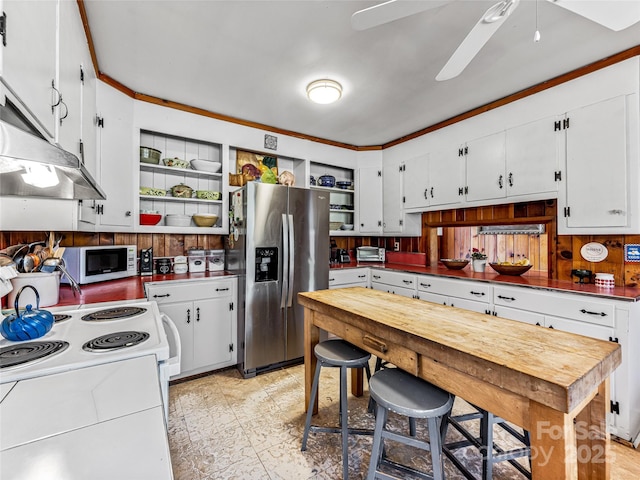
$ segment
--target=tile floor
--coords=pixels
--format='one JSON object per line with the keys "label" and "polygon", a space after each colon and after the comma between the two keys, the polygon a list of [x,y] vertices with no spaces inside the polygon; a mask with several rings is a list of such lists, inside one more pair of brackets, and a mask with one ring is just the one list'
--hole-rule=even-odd
{"label": "tile floor", "polygon": [[[312,434],[309,439],[307,451],[301,453],[300,448],[305,419],[304,392],[304,367],[300,365],[263,374],[251,379],[242,379],[236,369],[217,372],[211,375],[170,386],[169,439],[175,480],[211,480],[215,479],[264,480],[340,479],[342,470],[340,436],[336,434]],[[319,413],[312,422],[318,425],[336,425],[338,416],[338,368],[324,368],[321,376]],[[371,436],[349,436],[349,479],[366,479],[371,445]],[[386,454],[394,460],[429,470],[429,455],[408,447],[390,443]],[[349,426],[359,428],[373,428],[373,417],[366,412],[368,396],[366,392],[362,398],[349,397]],[[479,475],[481,459],[476,450],[470,447],[457,452],[470,469]],[[496,465],[493,479],[506,480],[517,480],[525,478],[510,465],[504,463]],[[627,473],[626,467],[617,471],[613,461],[611,480],[623,480],[640,477]],[[448,480],[464,479],[449,460],[444,460]],[[467,404],[457,398],[453,413],[460,413],[469,409]],[[405,420],[391,416],[390,421],[398,428],[408,429]],[[640,454],[629,448],[618,446],[634,453],[632,462],[640,462]],[[456,431],[448,433],[447,440],[458,439]],[[424,434],[424,427],[419,424],[418,435]],[[502,437],[500,443],[505,446],[509,439]]]}

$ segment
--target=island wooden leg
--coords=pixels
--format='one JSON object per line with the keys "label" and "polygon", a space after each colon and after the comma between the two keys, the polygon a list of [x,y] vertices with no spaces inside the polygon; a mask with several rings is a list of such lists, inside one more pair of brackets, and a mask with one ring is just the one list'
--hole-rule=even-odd
{"label": "island wooden leg", "polygon": [[533,401],[531,401],[529,410],[530,419],[531,463],[532,480],[577,480],[576,443],[575,429],[572,416]]}
{"label": "island wooden leg", "polygon": [[[304,310],[304,355],[305,377],[305,412],[307,411],[310,400],[313,380],[317,362],[314,352],[314,348],[319,342],[320,329],[313,323],[314,315],[314,311],[306,308]],[[317,414],[318,410],[318,400],[317,395],[314,404],[313,414]]]}
{"label": "island wooden leg", "polygon": [[363,377],[364,377],[362,368],[352,368],[351,371],[351,387],[352,395],[356,397],[361,397],[363,394]]}
{"label": "island wooden leg", "polygon": [[576,418],[576,426],[578,470],[578,479],[583,480],[610,479],[610,438],[607,432],[607,420],[606,415],[609,404],[609,379],[607,379],[598,387],[598,393]]}

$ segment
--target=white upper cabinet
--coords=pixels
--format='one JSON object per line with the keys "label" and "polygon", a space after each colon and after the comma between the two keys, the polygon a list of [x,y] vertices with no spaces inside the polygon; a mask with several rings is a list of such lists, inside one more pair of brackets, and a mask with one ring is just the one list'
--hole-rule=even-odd
{"label": "white upper cabinet", "polygon": [[8,96],[14,100],[19,99],[18,106],[31,120],[35,120],[41,132],[51,139],[55,137],[55,117],[51,106],[57,102],[57,97],[52,89],[52,83],[57,86],[56,63],[57,27],[58,1],[37,1],[5,0],[3,7],[7,20],[7,29],[6,46],[0,46],[3,50],[2,63],[2,80],[9,89]]}
{"label": "white upper cabinet", "polygon": [[573,234],[604,233],[639,233],[640,227],[638,220],[638,96],[634,95],[620,96],[568,112],[562,123],[566,138],[566,176],[560,198],[558,216],[558,233]]}
{"label": "white upper cabinet", "polygon": [[400,162],[385,162],[383,169],[383,233],[402,233],[403,206],[402,201],[402,177],[401,172],[404,165]]}
{"label": "white upper cabinet", "polygon": [[557,196],[559,173],[559,167],[563,144],[556,132],[554,126],[558,120],[556,116],[539,120],[506,130],[506,194],[510,197],[541,194],[547,194],[548,198],[553,198]]}
{"label": "white upper cabinet", "polygon": [[358,169],[358,193],[357,216],[359,225],[356,229],[361,233],[372,234],[378,234],[382,232],[383,202],[382,169],[378,167],[362,167]]}
{"label": "white upper cabinet", "polygon": [[460,147],[460,151],[466,158],[466,200],[470,202],[475,201],[502,198],[506,196],[505,162],[505,132],[503,131],[471,141]]}
{"label": "white upper cabinet", "polygon": [[79,230],[120,230],[124,227],[131,229],[134,225],[134,208],[135,204],[134,185],[135,178],[132,173],[131,160],[134,151],[133,142],[133,99],[99,81],[97,85],[97,96],[100,126],[98,130],[97,154],[98,158],[98,170],[96,179],[107,196],[106,200],[91,201],[86,199],[80,203],[79,220]]}
{"label": "white upper cabinet", "polygon": [[455,148],[439,150],[407,160],[403,170],[404,208],[408,210],[447,205],[453,205],[461,203],[463,199],[464,171],[464,157],[458,155]]}

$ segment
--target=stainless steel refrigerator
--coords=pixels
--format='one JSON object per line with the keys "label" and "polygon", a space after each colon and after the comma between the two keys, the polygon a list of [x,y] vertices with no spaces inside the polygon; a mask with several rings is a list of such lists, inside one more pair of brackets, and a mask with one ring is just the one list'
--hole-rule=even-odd
{"label": "stainless steel refrigerator", "polygon": [[226,269],[238,275],[239,368],[245,378],[267,370],[298,361],[304,356],[304,329],[303,308],[297,303],[297,293],[328,288],[328,275],[330,248],[329,239],[329,194],[321,191],[252,182],[230,194],[230,233],[225,253]]}

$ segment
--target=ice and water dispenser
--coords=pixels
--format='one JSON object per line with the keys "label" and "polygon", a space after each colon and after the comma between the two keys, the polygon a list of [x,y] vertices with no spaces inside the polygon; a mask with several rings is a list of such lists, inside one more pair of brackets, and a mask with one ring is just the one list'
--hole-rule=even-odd
{"label": "ice and water dispenser", "polygon": [[262,247],[260,248],[256,248],[255,253],[255,282],[278,281],[278,251],[277,247]]}

